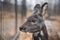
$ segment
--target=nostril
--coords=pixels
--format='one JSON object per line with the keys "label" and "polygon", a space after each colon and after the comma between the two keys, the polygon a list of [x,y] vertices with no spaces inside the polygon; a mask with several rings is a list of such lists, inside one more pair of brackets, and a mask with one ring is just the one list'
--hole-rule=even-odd
{"label": "nostril", "polygon": [[20,26],[20,31],[22,31],[26,29],[22,27],[21,28]]}
{"label": "nostril", "polygon": [[24,28],[20,27],[20,31],[24,30],[22,29]]}

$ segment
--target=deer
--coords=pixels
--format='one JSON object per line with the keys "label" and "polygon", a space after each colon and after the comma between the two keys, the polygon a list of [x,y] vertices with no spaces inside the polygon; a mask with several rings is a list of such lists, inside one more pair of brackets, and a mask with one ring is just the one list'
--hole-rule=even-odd
{"label": "deer", "polygon": [[33,36],[32,40],[48,40],[48,35],[46,26],[44,22],[44,18],[45,12],[43,11],[46,11],[47,7],[46,5],[49,3],[44,3],[41,7],[40,4],[36,4],[34,8],[33,13],[30,17],[28,17],[26,22],[19,27],[19,30],[25,32],[33,33],[33,35],[31,36]]}

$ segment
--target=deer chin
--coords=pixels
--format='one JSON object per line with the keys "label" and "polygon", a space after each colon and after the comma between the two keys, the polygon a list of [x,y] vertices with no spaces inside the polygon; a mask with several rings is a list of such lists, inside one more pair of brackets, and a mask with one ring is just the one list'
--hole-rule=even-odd
{"label": "deer chin", "polygon": [[21,30],[21,32],[24,32],[24,30]]}
{"label": "deer chin", "polygon": [[22,32],[29,34],[33,34],[33,33],[28,31],[22,30],[19,31]]}

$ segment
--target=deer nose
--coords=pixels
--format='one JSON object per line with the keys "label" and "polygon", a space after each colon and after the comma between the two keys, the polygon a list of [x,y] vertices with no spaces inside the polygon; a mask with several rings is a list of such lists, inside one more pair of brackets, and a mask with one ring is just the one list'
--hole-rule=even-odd
{"label": "deer nose", "polygon": [[18,30],[23,31],[26,29],[24,27],[19,27],[21,28]]}

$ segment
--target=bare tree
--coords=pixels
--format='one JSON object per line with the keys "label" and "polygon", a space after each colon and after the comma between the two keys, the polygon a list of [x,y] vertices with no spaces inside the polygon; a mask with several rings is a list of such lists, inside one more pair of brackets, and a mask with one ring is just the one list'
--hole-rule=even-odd
{"label": "bare tree", "polygon": [[23,21],[23,19],[26,15],[27,8],[26,7],[26,0],[22,0],[21,11],[22,19]]}

